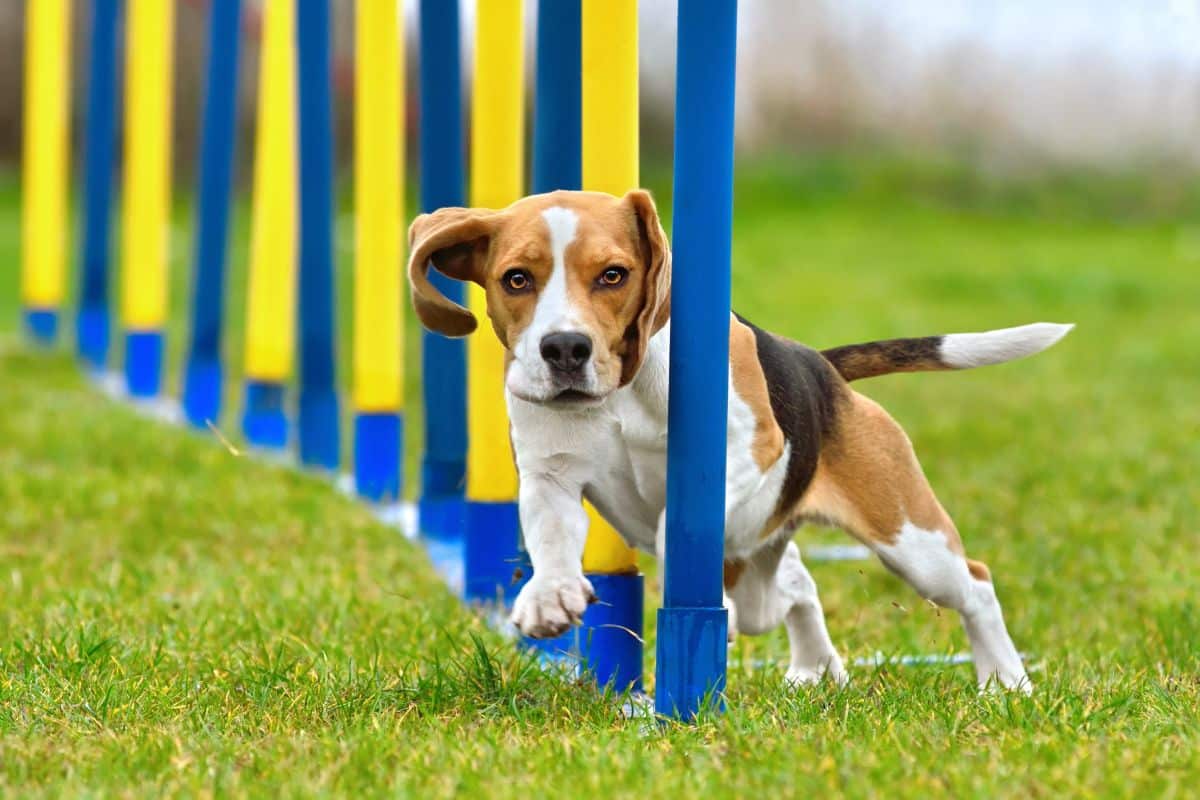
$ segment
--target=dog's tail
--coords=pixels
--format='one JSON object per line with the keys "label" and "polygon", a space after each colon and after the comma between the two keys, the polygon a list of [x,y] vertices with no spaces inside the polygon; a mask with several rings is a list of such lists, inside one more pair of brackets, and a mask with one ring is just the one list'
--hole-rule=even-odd
{"label": "dog's tail", "polygon": [[898,372],[958,370],[1002,363],[1038,353],[1057,343],[1072,329],[1074,325],[1040,322],[1022,326],[979,333],[962,333],[916,338],[898,339],[843,346],[821,352],[847,382]]}

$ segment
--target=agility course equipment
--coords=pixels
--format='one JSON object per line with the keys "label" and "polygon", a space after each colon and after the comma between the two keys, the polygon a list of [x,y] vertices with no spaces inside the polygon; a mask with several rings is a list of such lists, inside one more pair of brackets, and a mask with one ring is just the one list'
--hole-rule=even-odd
{"label": "agility course equipment", "polygon": [[656,710],[663,715],[692,717],[705,702],[721,702],[726,668],[728,619],[721,599],[725,509],[726,430],[711,421],[727,419],[728,393],[710,389],[728,384],[728,334],[726,326],[711,323],[730,314],[730,289],[737,0],[681,0],[678,18],[674,191],[673,270],[689,280],[672,281],[665,573],[663,605],[657,618]]}
{"label": "agility course equipment", "polygon": [[202,119],[203,126],[198,171],[198,215],[194,246],[191,333],[184,378],[183,408],[186,419],[195,427],[203,427],[219,418],[223,391],[222,348],[230,214],[237,116],[237,79],[240,49],[241,0],[212,3],[210,18],[206,87]]}
{"label": "agility course equipment", "polygon": [[120,14],[120,0],[96,0],[93,4],[89,56],[84,158],[83,232],[79,259],[80,283],[76,321],[76,350],[86,367],[93,372],[103,371],[107,363],[110,329],[109,298],[109,278],[111,258],[111,223],[117,125],[118,22]]}
{"label": "agility course equipment", "polygon": [[[442,566],[461,558],[465,523],[465,485],[467,442],[466,343],[424,330],[421,340],[423,408],[437,409],[437,413],[424,413],[424,451],[422,456],[419,519],[435,564]],[[421,211],[427,213],[442,207],[464,206],[465,181],[459,3],[440,0],[421,0],[419,12],[420,105],[419,146],[419,188]],[[464,286],[434,270],[429,278],[443,295],[461,305],[464,301]]]}
{"label": "agility course equipment", "polygon": [[[512,576],[521,568],[522,557],[517,506],[517,476],[511,448],[504,394],[504,351],[496,338],[486,325],[468,340],[468,442],[466,482],[466,535],[464,555],[465,594],[469,601],[512,601],[519,586]],[[471,163],[469,194],[471,206],[502,208],[524,196],[524,0],[477,0],[470,145]],[[480,321],[488,318],[484,289],[474,284],[467,287],[468,306]]]}
{"label": "agility course equipment", "polygon": [[575,190],[582,188],[582,43],[581,0],[562,2],[554,0],[538,0],[535,73],[532,190],[536,194],[562,189]]}
{"label": "agility course equipment", "polygon": [[403,444],[402,233],[404,172],[403,167],[404,142],[401,109],[404,79],[401,20],[395,0],[359,0],[356,5],[355,136],[356,248],[353,339],[354,473],[358,493],[371,502],[396,502],[400,497],[402,477],[400,471]]}
{"label": "agility course equipment", "polygon": [[[581,188],[620,196],[639,186],[638,0],[582,0],[581,70]],[[636,554],[601,516],[589,506],[589,530],[583,557],[584,570],[598,595],[606,600],[588,609],[578,634],[583,663],[601,685],[611,684],[618,690],[642,688],[642,644],[644,581],[637,568]]]}
{"label": "agility course equipment", "polygon": [[290,426],[285,410],[286,384],[292,376],[294,362],[297,268],[297,229],[296,214],[297,172],[295,6],[294,0],[264,0],[259,75],[250,253],[245,315],[245,370],[242,433],[252,446],[278,450],[289,444]]}
{"label": "agility course equipment", "polygon": [[334,327],[333,234],[334,222],[333,189],[334,167],[331,28],[330,0],[297,0],[296,13],[299,169],[299,368],[298,452],[301,465],[335,472],[341,463],[341,438],[334,349]]}
{"label": "agility course equipment", "polygon": [[[728,313],[735,0],[680,0],[675,259],[694,278],[673,289],[666,593],[658,624],[657,709],[688,719],[723,689],[726,619],[721,604],[724,431],[706,423],[725,414],[725,395],[696,389],[726,383],[726,337],[706,320]],[[335,345],[333,91],[330,0],[265,0],[261,54],[251,251],[246,308],[244,434],[253,446],[283,449],[291,440],[286,389],[298,360],[298,454],[301,465],[329,472],[340,466],[340,418]],[[359,0],[356,7],[355,268],[352,380],[355,438],[354,476],[359,495],[379,506],[400,498],[403,430],[401,277],[403,197],[403,29],[394,0]],[[421,469],[420,528],[430,549],[455,553],[464,574],[463,595],[472,602],[510,601],[529,572],[517,520],[515,476],[503,399],[503,352],[486,324],[466,345],[426,332],[422,337],[425,450]],[[582,187],[620,194],[638,185],[637,0],[539,0],[533,190]],[[127,390],[133,398],[156,398],[162,381],[169,225],[172,3],[128,0],[125,99],[125,182],[120,290]],[[184,411],[196,426],[219,425],[225,378],[222,343],[230,203],[234,180],[240,2],[212,3],[191,298],[191,332],[184,381]],[[46,0],[30,18],[30,78],[40,90],[28,94],[27,132],[24,294],[27,324],[37,339],[51,339],[65,287],[67,70],[69,20],[65,0]],[[524,0],[477,0],[471,140],[470,203],[500,208],[524,195]],[[107,365],[109,212],[113,188],[119,0],[94,0],[86,141],[85,233],[81,249],[78,348],[94,370]],[[587,611],[582,629],[544,647],[573,659],[601,685],[623,690],[641,688],[642,581],[632,550],[593,512],[584,565],[602,601]],[[423,211],[464,203],[459,3],[446,0],[420,0],[420,197]],[[463,298],[462,285],[435,274],[433,280],[452,299]],[[482,290],[471,286],[468,303],[480,318],[486,313]]]}
{"label": "agility course equipment", "polygon": [[125,176],[123,191],[121,285],[121,315],[125,336],[125,389],[131,397],[144,400],[158,398],[161,386],[168,294],[171,182],[171,149],[174,4],[148,0],[129,0],[126,15]]}
{"label": "agility course equipment", "polygon": [[25,196],[22,219],[22,268],[21,291],[27,332],[35,341],[50,344],[57,336],[59,312],[64,298],[69,225],[68,219],[70,28],[70,0],[44,0],[27,8],[25,87],[24,149],[23,156]]}

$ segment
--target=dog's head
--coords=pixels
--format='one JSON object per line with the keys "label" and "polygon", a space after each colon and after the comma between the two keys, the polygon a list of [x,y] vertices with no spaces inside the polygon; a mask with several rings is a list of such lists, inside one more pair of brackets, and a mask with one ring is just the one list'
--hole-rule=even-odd
{"label": "dog's head", "polygon": [[515,396],[537,403],[592,405],[633,379],[641,365],[651,336],[663,327],[669,315],[670,251],[650,194],[637,189],[620,198],[593,192],[556,192],[523,199],[503,210],[446,208],[416,218],[410,229],[410,259],[408,269],[414,307],[424,326],[447,336],[464,336],[474,331],[478,323],[470,311],[444,297],[428,279],[430,265],[449,277],[478,284],[485,290],[488,316],[508,355],[506,385]]}

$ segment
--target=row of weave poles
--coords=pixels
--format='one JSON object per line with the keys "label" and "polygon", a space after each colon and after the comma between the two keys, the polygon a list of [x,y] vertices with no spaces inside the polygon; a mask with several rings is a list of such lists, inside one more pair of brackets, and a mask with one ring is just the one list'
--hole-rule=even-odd
{"label": "row of weave poles", "polygon": [[[727,341],[719,327],[704,322],[729,313],[736,0],[679,0],[674,185],[674,264],[690,278],[672,289],[671,401],[665,589],[657,626],[656,708],[663,714],[690,717],[724,687],[726,616],[721,604],[724,468],[724,395],[698,388],[726,385]],[[526,186],[525,8],[522,0],[475,0],[469,148],[465,144],[460,6],[456,0],[419,0],[419,192],[422,211],[458,205],[503,207],[529,192],[582,188],[620,194],[639,185],[637,1],[633,0],[538,0],[532,182]],[[336,302],[334,106],[330,0],[263,0],[250,251],[243,329],[242,432],[248,444],[268,451],[295,447],[301,466],[337,473],[342,462]],[[92,0],[74,331],[79,357],[95,372],[120,359],[122,392],[141,404],[162,400],[170,297],[174,4],[160,0]],[[351,332],[354,489],[365,501],[386,509],[403,497],[403,292],[405,152],[405,13],[396,0],[358,0],[355,4],[353,318]],[[503,391],[503,352],[487,329],[463,343],[425,332],[421,344],[424,439],[416,531],[433,553],[448,554],[466,599],[477,604],[511,602],[524,565]],[[236,172],[237,88],[246,13],[240,0],[211,0],[192,254],[189,329],[181,392],[182,417],[200,430],[219,426],[227,395],[229,231]],[[67,298],[70,233],[70,0],[28,3],[22,292],[25,324],[35,341],[54,342]],[[641,691],[643,582],[632,550],[592,511],[584,566],[600,598],[578,630],[541,648],[575,660],[599,685]],[[120,262],[112,258],[114,203],[120,185]],[[486,313],[481,289],[469,287],[465,301],[479,315]],[[462,301],[463,287],[441,278],[439,289]],[[109,347],[113,327],[121,332],[121,348]]]}

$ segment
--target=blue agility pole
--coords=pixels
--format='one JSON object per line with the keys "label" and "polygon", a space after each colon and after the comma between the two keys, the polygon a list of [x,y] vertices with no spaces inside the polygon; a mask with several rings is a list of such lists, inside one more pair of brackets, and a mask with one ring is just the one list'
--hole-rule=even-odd
{"label": "blue agility pole", "polygon": [[[458,0],[421,0],[419,17],[420,131],[420,208],[427,213],[443,207],[465,205],[465,153],[460,40],[460,13]],[[421,466],[420,526],[422,534],[433,539],[461,541],[465,524],[465,485],[467,436],[466,377],[466,341],[450,338],[425,330],[422,334],[421,344],[425,447]],[[435,287],[454,303],[465,304],[463,285],[431,269],[429,276]]]}
{"label": "blue agility pole", "polygon": [[[582,124],[581,88],[581,0],[539,0],[537,18],[532,183],[533,193],[580,189],[582,184],[581,128]],[[580,630],[575,628],[554,639],[528,639],[530,645],[551,654],[578,657]]]}
{"label": "blue agility pole", "polygon": [[296,32],[299,139],[299,300],[298,304],[299,380],[299,454],[302,465],[336,471],[340,462],[339,404],[335,385],[334,320],[333,185],[334,169],[332,104],[331,25],[329,0],[297,0]]}
{"label": "blue agility pole", "polygon": [[537,23],[534,143],[532,186],[534,194],[559,190],[579,190],[582,184],[581,139],[582,112],[581,93],[581,0],[539,0]]}
{"label": "blue agility pole", "polygon": [[727,392],[713,388],[728,386],[728,323],[713,324],[729,318],[737,0],[680,0],[678,18],[674,194],[673,272],[688,279],[672,281],[665,574],[663,606],[658,613],[655,709],[661,714],[686,719],[693,718],[707,700],[719,706],[725,683],[728,619],[722,601]]}
{"label": "blue agility pole", "polygon": [[186,418],[194,426],[202,428],[219,420],[223,388],[221,335],[224,312],[230,209],[237,117],[237,83],[240,36],[241,0],[215,0],[211,4],[206,87],[203,112],[201,145],[198,169],[198,215],[195,235],[191,305],[191,336],[185,369],[183,407]]}
{"label": "blue agility pole", "polygon": [[[619,192],[636,187],[632,185],[615,186],[621,174],[636,183],[637,165],[636,147],[627,154],[629,163],[608,163],[597,166],[593,156],[591,180],[605,183],[584,187],[583,12],[581,0],[540,0],[538,12],[533,180],[534,193],[585,188]],[[537,649],[578,660],[582,670],[602,686],[612,685],[617,691],[642,689],[642,626],[644,579],[635,571],[604,572],[589,570],[587,576],[601,601],[590,606],[584,614],[582,625],[555,639],[532,640]],[[636,92],[624,95],[618,91],[614,97],[636,105]],[[605,523],[590,512],[592,534]],[[636,64],[636,46],[626,50],[632,64]],[[636,141],[636,112],[629,117]],[[628,7],[632,17],[637,8]]]}
{"label": "blue agility pole", "polygon": [[78,354],[88,368],[95,371],[103,371],[107,364],[110,334],[109,286],[112,257],[111,241],[117,128],[119,28],[121,9],[121,0],[94,0],[88,74],[87,114],[84,153],[83,234],[80,255],[80,282],[76,323],[76,345]]}

